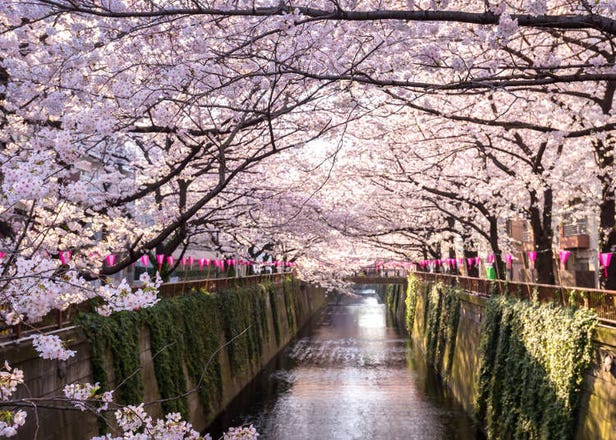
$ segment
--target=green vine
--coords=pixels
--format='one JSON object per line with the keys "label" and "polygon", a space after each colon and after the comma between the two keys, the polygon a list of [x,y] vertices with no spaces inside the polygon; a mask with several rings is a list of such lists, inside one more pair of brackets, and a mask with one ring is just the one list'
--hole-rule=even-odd
{"label": "green vine", "polygon": [[[270,306],[272,311],[272,315],[276,318],[279,314],[279,311],[277,301],[277,290],[274,285],[269,285],[267,288],[269,295]],[[279,319],[274,319],[273,325],[275,338],[276,338],[276,342],[279,346],[282,341],[282,333],[281,324]]]}
{"label": "green vine", "polygon": [[574,439],[576,415],[584,372],[592,361],[592,334],[596,324],[596,319],[593,313],[585,309],[571,309],[502,297],[494,297],[489,300],[483,328],[483,335],[480,348],[481,360],[476,406],[477,416],[487,428],[489,439]]}
{"label": "green vine", "polygon": [[[425,314],[427,317],[427,336],[428,336],[426,357],[429,363],[440,373],[445,375],[450,371],[455,348],[460,309],[459,290],[448,286],[447,287],[440,283],[436,283],[431,288],[425,298]],[[450,355],[445,359],[446,352]]]}
{"label": "green vine", "polygon": [[117,388],[115,396],[117,402],[123,404],[136,404],[144,400],[144,387],[140,361],[143,337],[149,337],[155,375],[164,412],[179,412],[186,418],[188,411],[187,391],[196,388],[207,418],[211,418],[220,407],[222,396],[222,375],[217,351],[225,342],[233,372],[238,373],[257,363],[264,351],[266,341],[270,340],[268,320],[268,296],[278,344],[282,338],[281,321],[285,321],[290,329],[296,326],[300,303],[297,283],[286,279],[282,289],[271,283],[256,286],[231,288],[216,294],[197,292],[188,295],[162,299],[153,307],[136,312],[120,312],[106,318],[93,313],[80,314],[75,323],[82,326],[91,346],[93,377],[106,390]]}
{"label": "green vine", "polygon": [[[101,384],[102,389],[108,390],[122,382],[115,393],[117,399],[128,404],[135,404],[143,401],[143,387],[140,370],[139,349],[139,328],[141,324],[139,314],[132,312],[119,312],[112,317],[105,318],[97,314],[83,314],[76,320],[76,324],[81,325],[90,342],[91,358],[94,380]],[[107,374],[111,371],[112,375]]]}
{"label": "green vine", "polygon": [[409,275],[407,283],[406,295],[405,302],[405,322],[407,331],[412,334],[414,326],[418,298],[420,294],[420,290],[422,287],[421,283],[418,278],[412,275]]}
{"label": "green vine", "polygon": [[[597,320],[594,313],[586,309],[565,308],[553,305],[539,303],[535,292],[532,301],[495,295],[488,300],[482,326],[482,335],[479,351],[479,364],[475,400],[475,415],[482,426],[486,427],[489,439],[574,439],[575,425],[584,374],[592,362],[593,350],[591,341]],[[406,326],[412,332],[417,314],[423,312],[426,358],[441,375],[448,376],[452,368],[460,311],[461,292],[458,287],[445,286],[440,283],[422,282],[411,275],[406,296]],[[568,297],[571,304],[583,302],[585,293],[571,292]],[[423,300],[423,311],[417,311],[420,296]]]}

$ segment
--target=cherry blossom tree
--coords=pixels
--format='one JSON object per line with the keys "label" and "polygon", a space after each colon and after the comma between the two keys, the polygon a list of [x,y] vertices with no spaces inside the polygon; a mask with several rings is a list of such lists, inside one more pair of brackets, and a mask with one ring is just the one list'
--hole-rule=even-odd
{"label": "cherry blossom tree", "polygon": [[[194,244],[217,245],[226,252],[246,253],[251,248],[271,249],[279,258],[301,263],[300,272],[309,279],[332,280],[375,258],[410,259],[422,254],[439,258],[442,246],[456,237],[486,243],[499,259],[505,246],[498,219],[519,214],[531,222],[538,248],[540,281],[552,283],[553,211],[573,205],[599,217],[601,250],[616,251],[614,167],[614,120],[616,7],[613,1],[535,0],[490,2],[417,0],[382,3],[369,0],[269,1],[215,0],[5,0],[0,5],[0,231],[3,256],[0,271],[0,313],[7,324],[36,322],[50,311],[98,297],[104,314],[153,305],[160,280],[144,277],[141,289],[106,283],[105,277],[124,270],[143,256],[186,251]],[[35,343],[44,358],[72,355],[57,338],[40,334]],[[189,427],[172,415],[161,422],[137,416],[141,423],[125,432],[182,426],[182,435],[191,435]],[[10,435],[24,420],[17,411],[1,428]],[[8,365],[4,372],[11,390],[20,376]],[[615,287],[616,266],[612,264],[605,286]],[[72,393],[99,393],[86,385]],[[108,254],[118,258],[102,264]]]}

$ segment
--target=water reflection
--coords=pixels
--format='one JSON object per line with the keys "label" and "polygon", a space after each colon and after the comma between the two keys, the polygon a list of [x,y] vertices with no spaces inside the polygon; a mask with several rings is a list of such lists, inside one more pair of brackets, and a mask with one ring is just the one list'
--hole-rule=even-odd
{"label": "water reflection", "polygon": [[477,438],[472,424],[459,407],[455,406],[443,391],[439,383],[422,364],[409,347],[407,340],[386,324],[385,306],[379,303],[376,296],[364,296],[327,307],[314,324],[285,350],[229,408],[211,429],[214,436],[228,426],[251,423],[255,424],[264,439],[282,440],[293,439],[470,439]]}

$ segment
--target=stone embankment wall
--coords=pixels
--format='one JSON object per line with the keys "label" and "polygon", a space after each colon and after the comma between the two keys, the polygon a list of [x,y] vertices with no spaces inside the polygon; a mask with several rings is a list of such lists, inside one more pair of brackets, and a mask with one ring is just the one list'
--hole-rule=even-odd
{"label": "stone embankment wall", "polygon": [[[536,391],[531,388],[538,383],[531,383],[541,374],[548,374],[541,370],[535,370],[527,379],[516,384],[503,384],[502,395],[490,401],[491,406],[501,403],[500,415],[494,413],[494,408],[478,407],[479,393],[487,391],[481,389],[482,356],[487,347],[482,347],[482,333],[491,330],[485,328],[489,308],[487,298],[472,295],[459,291],[453,296],[443,297],[436,308],[433,286],[419,283],[422,287],[408,300],[404,289],[392,286],[386,296],[391,316],[407,326],[415,349],[420,350],[439,373],[452,393],[469,414],[480,420],[489,438],[513,438],[512,426],[526,424],[523,430],[533,423],[534,414],[525,414],[524,411],[540,413],[551,411],[557,414],[551,418],[562,423],[550,426],[547,422],[537,427],[535,432],[523,438],[567,438],[579,440],[616,440],[616,329],[599,325],[594,329],[591,349],[589,350],[590,364],[579,376],[581,382],[572,422],[568,424],[562,407],[528,409],[523,399],[532,400]],[[496,351],[496,357],[514,357],[514,352],[524,350],[523,344],[514,345]],[[515,381],[522,374],[508,365],[504,371],[500,372],[501,379]],[[565,341],[555,340],[563,335],[546,327],[544,333],[547,339],[554,338],[555,351]],[[516,394],[505,394],[507,387],[522,390]],[[501,327],[500,333],[516,331],[515,327]],[[527,361],[518,368],[536,368]],[[511,401],[515,401],[516,409],[511,409]],[[536,417],[545,420],[545,414],[540,414]],[[546,394],[545,387],[546,380],[542,385]],[[561,365],[565,370],[569,365]],[[495,374],[491,380],[494,385]]]}
{"label": "stone embankment wall", "polygon": [[[136,312],[120,312],[107,319],[90,313],[79,317],[74,326],[58,333],[78,355],[64,361],[39,359],[28,338],[0,345],[1,356],[13,366],[24,370],[26,384],[18,389],[18,398],[32,398],[33,407],[28,409],[28,420],[16,439],[42,439],[83,440],[104,432],[105,423],[90,412],[81,412],[57,400],[67,383],[99,382],[104,390],[114,390],[115,400],[121,403],[148,402],[147,411],[155,417],[168,412],[181,412],[197,430],[203,430],[225,407],[288,342],[325,302],[325,293],[321,290],[288,278],[284,283],[234,288],[215,294],[201,292],[163,300],[154,307]],[[113,419],[112,413],[104,413],[105,418]]]}

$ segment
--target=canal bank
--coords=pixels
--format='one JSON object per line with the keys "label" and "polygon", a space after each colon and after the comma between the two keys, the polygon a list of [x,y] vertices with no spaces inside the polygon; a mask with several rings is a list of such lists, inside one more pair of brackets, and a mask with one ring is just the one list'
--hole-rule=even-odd
{"label": "canal bank", "polygon": [[386,306],[377,295],[361,295],[357,297],[342,296],[338,302],[327,305],[306,327],[256,378],[230,405],[209,430],[215,438],[230,426],[253,424],[261,434],[261,438],[269,440],[311,440],[315,438],[333,440],[365,439],[468,440],[478,438],[472,421],[446,388],[442,387],[435,373],[427,365],[424,358],[411,348],[405,335],[388,319]]}
{"label": "canal bank", "polygon": [[[24,370],[27,385],[19,388],[17,397],[51,398],[63,395],[62,390],[67,383],[99,382],[103,390],[114,390],[114,401],[124,404],[146,402],[147,412],[158,418],[168,412],[179,412],[199,430],[203,430],[294,336],[324,303],[326,298],[323,290],[289,278],[281,283],[263,283],[258,285],[231,287],[214,294],[201,291],[162,300],[154,307],[136,312],[119,312],[106,319],[94,314],[83,314],[73,327],[62,330],[59,334],[77,354],[66,361],[40,359],[36,354],[29,339],[8,342],[0,346],[1,355],[13,366]],[[20,429],[16,438],[29,440],[36,439],[81,440],[98,434],[97,417],[91,413],[52,408],[63,403],[54,403],[38,407],[36,414],[31,409],[25,426]]]}
{"label": "canal bank", "polygon": [[490,438],[509,438],[512,434],[524,438],[587,439],[616,439],[616,368],[613,361],[616,348],[616,330],[599,325],[594,329],[585,312],[545,306],[528,301],[480,297],[440,284],[410,279],[408,292],[398,286],[390,286],[385,296],[391,316],[403,317],[414,347],[423,353],[452,394],[475,419],[479,420]]}

